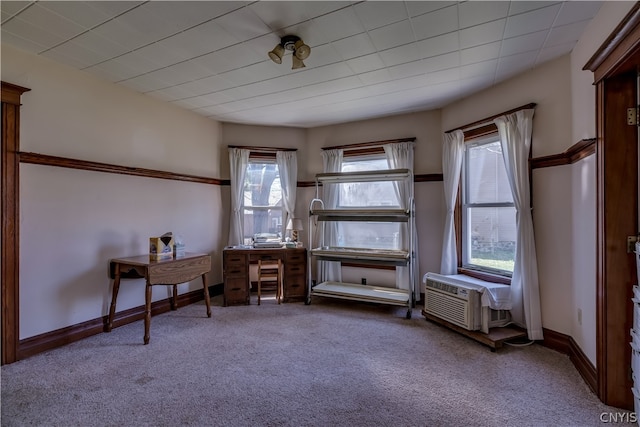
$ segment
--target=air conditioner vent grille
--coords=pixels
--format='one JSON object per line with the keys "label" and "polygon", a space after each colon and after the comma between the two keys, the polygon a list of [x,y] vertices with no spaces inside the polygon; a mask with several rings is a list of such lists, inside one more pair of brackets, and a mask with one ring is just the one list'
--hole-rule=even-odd
{"label": "air conditioner vent grille", "polygon": [[469,329],[469,323],[468,302],[439,292],[435,292],[427,289],[427,294],[425,300],[425,311],[430,314],[434,315],[459,326]]}

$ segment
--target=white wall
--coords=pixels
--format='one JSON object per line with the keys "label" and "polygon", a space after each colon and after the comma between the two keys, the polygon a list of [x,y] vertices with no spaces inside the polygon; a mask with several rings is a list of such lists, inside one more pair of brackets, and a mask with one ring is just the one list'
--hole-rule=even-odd
{"label": "white wall", "polygon": [[[221,281],[220,250],[227,238],[221,235],[221,190],[219,186],[121,175],[28,164],[20,164],[20,339],[26,338],[107,315],[111,294],[111,282],[107,275],[109,259],[148,253],[148,238],[169,231],[183,235],[189,251],[210,253],[213,257],[213,268],[209,281],[212,285]],[[21,119],[21,151],[218,178],[220,171],[218,123],[130,91],[81,72],[2,45],[2,80],[32,89],[22,96]],[[144,281],[127,279],[122,285],[118,301],[118,311],[144,304]],[[202,288],[201,280],[179,286],[179,293]],[[169,295],[163,286],[154,290],[154,301]]]}

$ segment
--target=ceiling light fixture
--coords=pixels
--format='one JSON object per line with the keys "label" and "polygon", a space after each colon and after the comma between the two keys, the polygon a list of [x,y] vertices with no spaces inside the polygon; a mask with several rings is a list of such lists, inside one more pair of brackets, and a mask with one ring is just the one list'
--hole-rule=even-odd
{"label": "ceiling light fixture", "polygon": [[278,64],[282,64],[282,58],[287,50],[292,52],[292,60],[293,62],[292,69],[297,69],[305,67],[303,60],[309,57],[311,51],[310,47],[303,42],[304,41],[297,36],[293,35],[285,35],[274,49],[268,53],[269,56],[272,61]]}

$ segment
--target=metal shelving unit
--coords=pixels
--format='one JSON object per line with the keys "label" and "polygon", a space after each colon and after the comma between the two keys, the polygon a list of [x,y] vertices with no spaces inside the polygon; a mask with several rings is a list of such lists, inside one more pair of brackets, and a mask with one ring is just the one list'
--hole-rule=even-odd
{"label": "metal shelving unit", "polygon": [[[413,197],[413,173],[407,169],[395,169],[391,170],[341,173],[325,173],[316,175],[316,197],[311,201],[309,211],[309,228],[308,277],[307,305],[311,302],[311,296],[318,296],[345,299],[408,307],[406,317],[410,319],[415,300],[415,275],[412,267],[415,252],[414,231],[415,205]],[[323,200],[319,198],[319,188],[320,184],[386,181],[400,181],[407,180],[412,184],[410,194],[405,203],[406,208],[342,209],[326,209]],[[396,250],[367,248],[357,248],[330,246],[324,244],[324,223],[330,221],[391,222],[399,222],[408,224],[409,242],[408,247]],[[332,281],[323,281],[319,283],[313,278],[312,265],[314,261],[356,262],[362,264],[369,264],[408,267],[408,289],[393,288]],[[320,226],[319,238],[313,238]]]}

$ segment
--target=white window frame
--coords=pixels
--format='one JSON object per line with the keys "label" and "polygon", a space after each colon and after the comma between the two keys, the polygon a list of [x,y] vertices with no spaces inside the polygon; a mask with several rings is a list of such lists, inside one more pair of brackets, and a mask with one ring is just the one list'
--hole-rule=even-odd
{"label": "white window frame", "polygon": [[470,252],[471,238],[471,219],[468,211],[473,208],[496,208],[511,207],[515,208],[514,202],[472,203],[468,201],[469,175],[469,150],[472,148],[500,141],[499,135],[497,133],[475,139],[466,144],[463,160],[461,186],[461,213],[462,221],[461,238],[462,252],[461,267],[464,269],[511,278],[512,276],[512,271],[493,268],[481,265],[470,263],[471,256]]}

